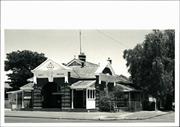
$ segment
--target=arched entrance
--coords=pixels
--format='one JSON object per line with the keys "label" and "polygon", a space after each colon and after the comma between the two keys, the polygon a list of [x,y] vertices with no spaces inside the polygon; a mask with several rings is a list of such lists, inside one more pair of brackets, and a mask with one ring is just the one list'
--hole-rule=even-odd
{"label": "arched entrance", "polygon": [[52,82],[48,82],[42,89],[41,93],[42,97],[42,107],[45,108],[61,108],[61,94],[58,92],[60,88],[56,83]]}

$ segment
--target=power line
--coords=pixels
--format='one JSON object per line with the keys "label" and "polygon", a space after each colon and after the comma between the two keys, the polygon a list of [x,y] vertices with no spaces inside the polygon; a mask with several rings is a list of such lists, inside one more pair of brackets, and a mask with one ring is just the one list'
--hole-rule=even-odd
{"label": "power line", "polygon": [[129,47],[128,46],[123,44],[123,43],[109,35],[99,30],[96,30],[101,34],[114,41],[115,42],[119,42],[116,44],[118,44],[124,47],[125,48]]}

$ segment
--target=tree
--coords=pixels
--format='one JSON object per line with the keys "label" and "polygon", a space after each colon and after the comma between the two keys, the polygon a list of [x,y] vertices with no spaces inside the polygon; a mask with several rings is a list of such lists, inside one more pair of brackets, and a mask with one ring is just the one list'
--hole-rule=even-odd
{"label": "tree", "polygon": [[[129,49],[124,51],[124,55],[123,56],[125,60],[126,58],[127,63],[127,67],[129,67],[128,71],[130,72],[133,83],[140,88],[146,93],[151,95],[159,100],[165,102],[166,108],[170,108],[170,103],[175,100],[174,99],[174,76],[175,70],[174,72],[175,51],[174,46],[175,48],[175,31],[173,30],[164,30],[166,31],[153,30],[153,32],[146,35],[144,42],[141,44],[136,45],[134,49]],[[167,98],[172,98],[170,99]]]}
{"label": "tree", "polygon": [[27,79],[31,78],[33,75],[31,71],[33,69],[39,65],[44,61],[47,59],[43,53],[31,52],[33,51],[25,50],[21,51],[17,50],[19,51],[14,51],[10,53],[7,53],[7,57],[6,55],[7,60],[5,62],[5,71],[7,71],[11,70],[13,72],[7,75],[11,81],[10,84],[14,89],[20,89],[18,88],[28,83]]}

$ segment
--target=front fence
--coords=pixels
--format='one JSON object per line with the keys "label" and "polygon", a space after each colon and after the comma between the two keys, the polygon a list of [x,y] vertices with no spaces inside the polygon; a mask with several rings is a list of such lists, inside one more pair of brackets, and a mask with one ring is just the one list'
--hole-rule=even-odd
{"label": "front fence", "polygon": [[109,103],[110,107],[110,111],[137,111],[142,110],[142,105],[140,101],[109,101],[110,105]]}

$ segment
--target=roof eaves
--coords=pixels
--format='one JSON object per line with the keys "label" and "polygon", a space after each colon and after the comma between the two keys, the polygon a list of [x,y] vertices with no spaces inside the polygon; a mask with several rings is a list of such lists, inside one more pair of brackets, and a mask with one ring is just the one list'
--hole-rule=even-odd
{"label": "roof eaves", "polygon": [[9,94],[10,93],[18,93],[24,91],[22,90],[15,90],[17,91],[13,91],[5,92]]}
{"label": "roof eaves", "polygon": [[30,71],[33,72],[34,72],[42,66],[48,61],[50,61],[50,59],[48,59],[46,60],[39,65],[35,68],[32,70]]}

